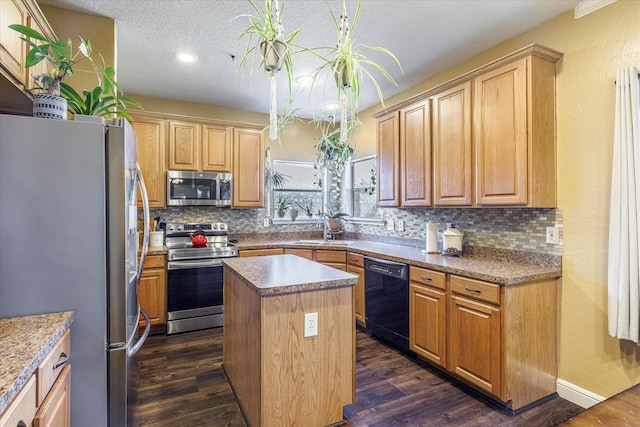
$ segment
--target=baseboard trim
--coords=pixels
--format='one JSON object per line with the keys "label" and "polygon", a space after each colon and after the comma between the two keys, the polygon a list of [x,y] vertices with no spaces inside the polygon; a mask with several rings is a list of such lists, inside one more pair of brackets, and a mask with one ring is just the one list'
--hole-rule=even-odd
{"label": "baseboard trim", "polygon": [[605,398],[561,379],[557,379],[557,391],[559,396],[565,399],[586,409],[605,400]]}

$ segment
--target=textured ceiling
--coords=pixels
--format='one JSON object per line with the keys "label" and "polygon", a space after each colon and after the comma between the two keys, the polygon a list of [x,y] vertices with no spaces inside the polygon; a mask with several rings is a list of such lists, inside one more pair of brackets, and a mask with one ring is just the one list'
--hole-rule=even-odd
{"label": "textured ceiling", "polygon": [[[117,26],[118,81],[127,93],[223,106],[251,111],[268,112],[268,78],[257,72],[251,79],[250,72],[238,73],[238,64],[246,45],[237,36],[249,25],[246,18],[232,19],[240,14],[252,12],[250,3],[241,0],[43,0],[38,3],[114,18]],[[367,56],[386,67],[399,85],[390,85],[382,76],[376,75],[385,99],[470,57],[575,7],[579,0],[363,0],[359,19],[352,34],[355,45],[384,46],[394,53],[401,63],[404,73],[384,54],[373,52]],[[335,46],[336,33],[329,8],[339,17],[342,0],[285,0],[283,12],[284,33],[303,27],[296,43],[305,46]],[[297,95],[295,102],[302,116],[310,118],[322,111],[325,103],[332,102],[335,90],[319,88],[311,98],[306,91]],[[300,54],[295,59],[295,76],[311,72],[319,63],[310,55]],[[378,103],[374,86],[364,81],[359,107],[363,109]],[[174,52],[188,49],[200,58],[195,64],[181,64],[174,61]],[[278,99],[286,99],[286,76],[281,71],[278,75]],[[347,0],[347,13],[352,20],[357,0]]]}

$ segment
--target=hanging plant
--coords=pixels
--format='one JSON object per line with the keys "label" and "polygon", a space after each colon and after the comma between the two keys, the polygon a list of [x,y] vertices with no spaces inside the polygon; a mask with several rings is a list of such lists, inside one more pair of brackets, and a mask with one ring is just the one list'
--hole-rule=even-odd
{"label": "hanging plant", "polygon": [[[270,113],[269,136],[272,141],[278,139],[278,121],[276,91],[277,87],[275,74],[285,66],[290,94],[292,90],[293,74],[293,54],[290,47],[292,42],[302,30],[298,29],[285,37],[282,22],[282,12],[284,8],[284,0],[281,9],[278,0],[265,0],[264,8],[260,9],[253,0],[247,0],[254,9],[255,14],[242,14],[233,19],[244,17],[249,20],[250,25],[240,34],[239,38],[247,37],[247,42],[244,54],[238,68],[244,69],[251,57],[252,70],[263,68],[265,72],[269,73],[270,81]],[[252,65],[256,62],[256,53],[261,53],[257,68]]]}
{"label": "hanging plant", "polygon": [[[357,121],[358,105],[363,79],[363,74],[367,76],[375,88],[380,102],[384,105],[381,89],[372,72],[374,70],[380,73],[390,82],[396,86],[395,81],[386,69],[367,57],[366,53],[374,51],[381,52],[391,57],[398,65],[402,71],[401,65],[395,55],[385,48],[377,46],[364,46],[356,48],[352,39],[352,34],[359,17],[361,0],[358,0],[355,14],[352,25],[350,26],[346,8],[346,0],[343,0],[342,13],[338,19],[330,8],[330,10],[338,37],[337,45],[333,47],[323,47],[304,50],[314,54],[324,62],[313,72],[312,88],[321,79],[329,77],[336,82],[337,92],[340,108],[340,140],[346,143],[349,139],[349,130],[353,128],[352,121]],[[326,52],[326,54],[319,53],[322,51]]]}

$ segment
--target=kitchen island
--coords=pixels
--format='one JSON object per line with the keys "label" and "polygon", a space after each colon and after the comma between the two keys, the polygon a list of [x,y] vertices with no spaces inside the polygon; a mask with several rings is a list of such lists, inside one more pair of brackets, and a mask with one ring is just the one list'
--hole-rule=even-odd
{"label": "kitchen island", "polygon": [[[296,425],[327,425],[342,421],[342,407],[353,402],[355,393],[355,342],[353,289],[358,277],[293,255],[277,255],[261,257],[224,259],[224,327],[223,362],[225,371],[249,426]],[[312,326],[318,335],[305,336],[305,314],[317,313],[317,319]]]}

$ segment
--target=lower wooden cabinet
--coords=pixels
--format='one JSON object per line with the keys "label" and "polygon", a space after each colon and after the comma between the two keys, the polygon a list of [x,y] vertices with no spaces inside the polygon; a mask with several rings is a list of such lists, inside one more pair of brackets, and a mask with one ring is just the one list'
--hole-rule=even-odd
{"label": "lower wooden cabinet", "polygon": [[[166,326],[167,318],[167,307],[166,303],[167,297],[167,289],[166,266],[165,255],[152,255],[147,257],[141,278],[138,291],[139,305],[149,314],[152,328],[162,329]],[[142,327],[146,325],[145,321],[141,316],[139,326]]]}
{"label": "lower wooden cabinet", "polygon": [[359,254],[348,252],[347,255],[347,272],[358,276],[358,281],[354,288],[354,311],[356,322],[366,328],[365,296],[365,291],[364,282],[365,278],[364,269],[364,256]]}
{"label": "lower wooden cabinet", "polygon": [[71,367],[68,363],[70,352],[70,330],[67,330],[49,352],[9,406],[0,416],[0,427],[22,426],[45,427],[71,427],[71,404],[70,389]]}
{"label": "lower wooden cabinet", "polygon": [[502,402],[510,409],[517,410],[555,393],[557,373],[557,283],[555,278],[517,284],[501,285],[411,266],[409,294],[410,332],[410,349],[422,359],[444,369],[466,383]]}
{"label": "lower wooden cabinet", "polygon": [[44,402],[38,411],[33,422],[33,427],[67,427],[71,425],[71,365],[66,365],[62,371]]}
{"label": "lower wooden cabinet", "polygon": [[450,349],[449,370],[478,387],[498,397],[502,400],[507,400],[501,390],[502,344],[500,308],[455,295],[451,295]]}

